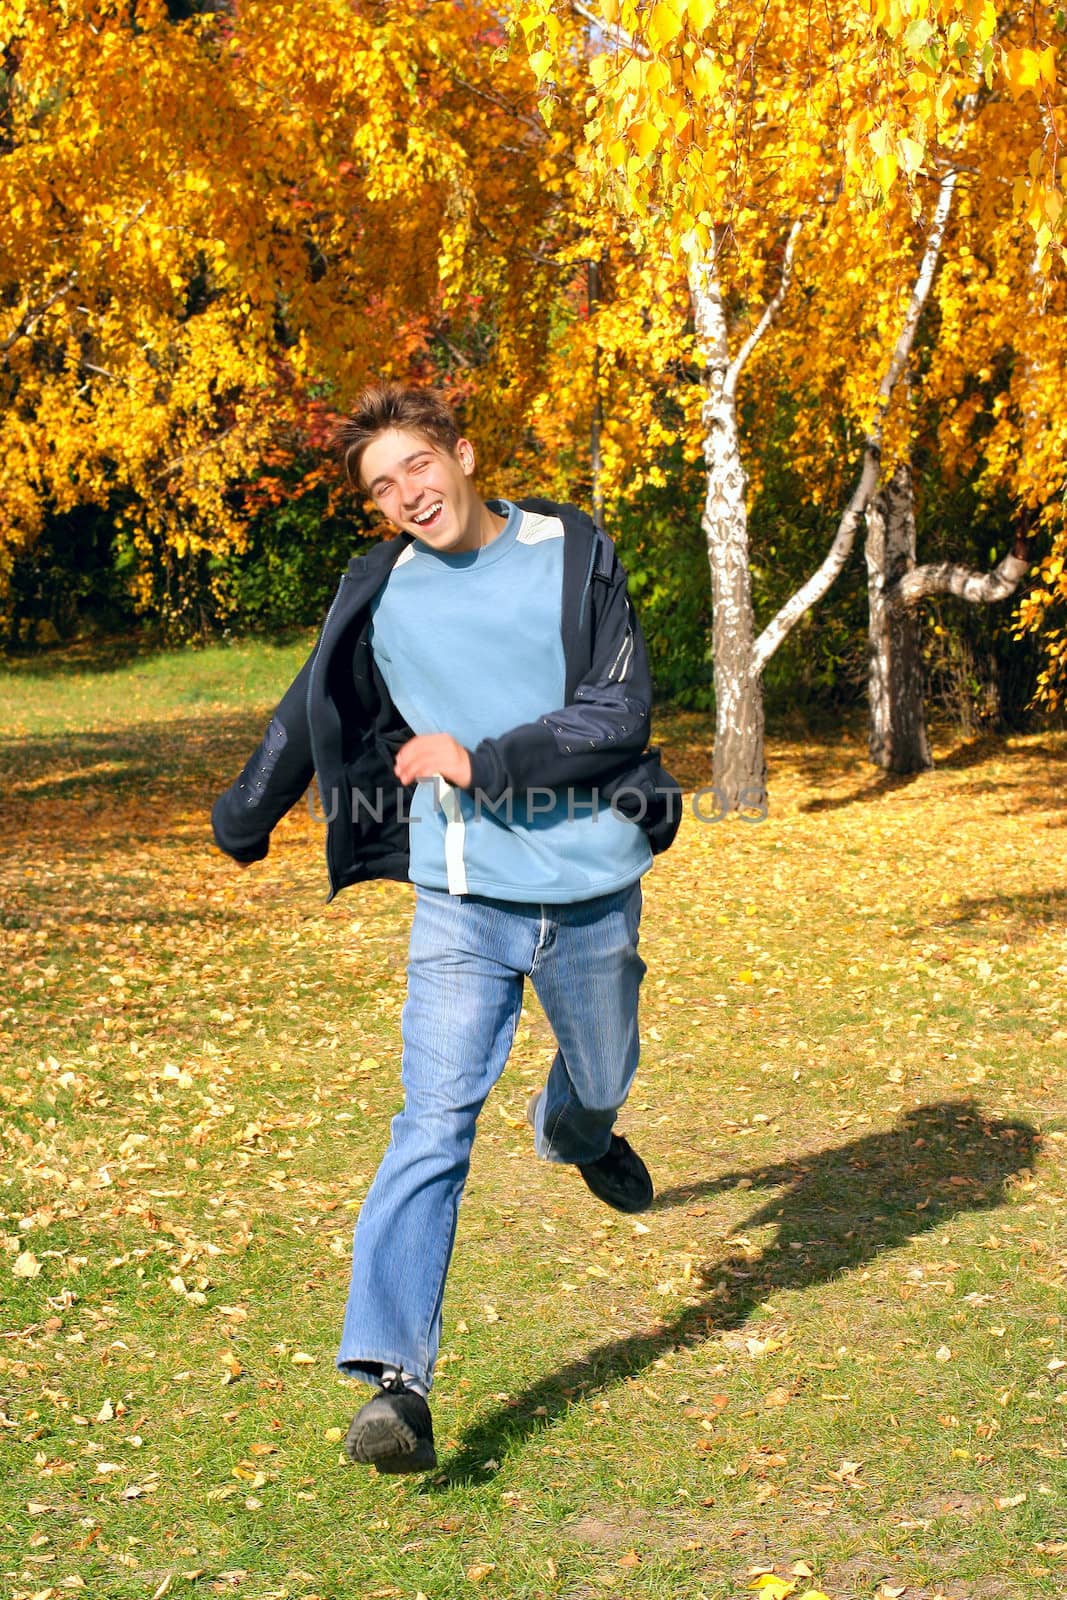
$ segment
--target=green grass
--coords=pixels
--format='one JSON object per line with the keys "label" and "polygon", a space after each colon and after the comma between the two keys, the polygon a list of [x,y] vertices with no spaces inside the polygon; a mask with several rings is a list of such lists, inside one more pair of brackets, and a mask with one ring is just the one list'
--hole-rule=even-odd
{"label": "green grass", "polygon": [[[321,832],[301,808],[280,826],[268,862],[243,874],[211,850],[206,808],[246,755],[308,641],[277,649],[246,645],[40,673],[23,666],[3,678],[0,1051],[3,1122],[0,1383],[0,1594],[282,1597],[728,1600],[767,1567],[842,1600],[905,1587],[906,1600],[1067,1594],[1064,1511],[1067,1060],[1063,736],[939,745],[937,770],[909,784],[873,775],[854,736],[771,742],[772,812],[763,825],[687,823],[646,884],[644,1062],[623,1122],[655,1172],[659,1204],[636,1221],[597,1207],[575,1175],[533,1161],[522,1110],[552,1054],[546,1023],[531,1001],[508,1071],[483,1114],[450,1286],[434,1406],[441,1470],[426,1480],[384,1480],[341,1463],[338,1438],[363,1392],[333,1369],[352,1220],[378,1161],[398,1098],[396,1047],[410,894],[403,885],[367,885],[326,905]],[[658,734],[690,789],[709,781],[705,721],[667,716]]]}
{"label": "green grass", "polygon": [[9,737],[67,732],[96,734],[99,730],[141,725],[159,718],[168,720],[177,715],[242,711],[269,703],[296,672],[314,643],[314,633],[301,633],[276,644],[248,639],[205,648],[193,645],[175,650],[155,649],[134,637],[105,649],[86,644],[7,662],[2,673],[4,697],[3,728]]}

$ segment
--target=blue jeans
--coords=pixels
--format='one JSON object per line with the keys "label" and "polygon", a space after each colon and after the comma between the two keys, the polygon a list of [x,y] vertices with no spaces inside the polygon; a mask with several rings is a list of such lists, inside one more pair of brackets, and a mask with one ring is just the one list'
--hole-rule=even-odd
{"label": "blue jeans", "polygon": [[541,905],[499,901],[419,888],[411,934],[407,998],[402,1017],[404,1107],[392,1122],[390,1143],[360,1212],[354,1236],[352,1275],[337,1364],[344,1372],[373,1381],[384,1364],[400,1368],[429,1388],[439,1343],[442,1301],[478,1114],[509,1056],[528,974],[559,1044],[537,1112],[534,1147],[543,1159],[585,1164],[607,1153],[617,1112],[625,1100],[638,1062],[637,994],[646,967],[637,952],[641,891],[639,883],[613,894],[569,905]]}

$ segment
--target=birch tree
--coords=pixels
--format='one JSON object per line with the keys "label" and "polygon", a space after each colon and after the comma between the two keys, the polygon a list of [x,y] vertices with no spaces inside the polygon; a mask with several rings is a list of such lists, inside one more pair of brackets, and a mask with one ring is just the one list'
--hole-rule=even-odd
{"label": "birch tree", "polygon": [[[923,709],[923,601],[940,596],[969,605],[1003,604],[1014,597],[1037,616],[1063,542],[1063,487],[1067,432],[1060,399],[1067,384],[1067,355],[1063,335],[1064,282],[1043,274],[1040,244],[1011,208],[1009,174],[1024,160],[1028,130],[1023,97],[982,91],[961,128],[950,213],[931,290],[919,361],[914,358],[900,387],[877,491],[868,508],[865,551],[868,569],[870,672],[870,752],[873,762],[895,772],[921,771],[931,760]],[[848,427],[863,427],[867,411],[855,351],[880,341],[879,286],[900,276],[893,243],[906,237],[911,220],[898,199],[885,212],[886,229],[868,239],[866,292],[852,301],[821,292],[798,302],[791,324],[781,327],[770,357],[797,375],[812,403],[799,412],[794,444],[798,458],[812,474],[831,446],[821,401],[830,392]],[[925,515],[924,550],[918,550],[911,457],[918,446],[932,471],[949,483],[967,482],[980,508],[1007,501],[1014,506],[987,569],[981,570],[944,557],[950,532]],[[1057,639],[1048,629],[1049,682]]]}
{"label": "birch tree", "polygon": [[872,763],[894,774],[912,774],[931,768],[933,759],[927,731],[920,601],[948,595],[971,605],[1003,603],[1014,594],[1030,569],[1030,544],[1025,532],[1017,533],[1006,555],[987,573],[949,561],[918,563],[912,471],[910,463],[902,460],[867,505],[865,553],[868,573],[869,715],[868,749]]}
{"label": "birch tree", "polygon": [[[771,5],[752,12],[707,0],[698,5],[606,3],[571,8],[546,0],[522,6],[522,27],[534,47],[530,61],[550,105],[557,65],[584,46],[590,51],[587,141],[581,160],[588,194],[628,228],[651,283],[670,260],[687,286],[694,338],[677,338],[677,356],[699,363],[702,388],[699,414],[688,396],[680,404],[690,438],[698,433],[708,473],[704,515],[715,615],[713,640],[717,719],[713,779],[728,810],[764,804],[761,675],[768,660],[801,616],[825,593],[851,553],[865,510],[880,484],[887,417],[934,280],[957,180],[963,139],[979,87],[1027,106],[1013,148],[1011,214],[1024,220],[1046,274],[1061,250],[1063,211],[1057,176],[1058,146],[1042,134],[1042,119],[1055,97],[1058,44],[1051,12],[999,17],[993,6],[903,7],[842,3],[815,13]],[[743,467],[737,422],[737,381],[787,301],[794,255],[811,241],[839,275],[838,291],[852,299],[863,282],[892,315],[881,319],[877,371],[866,357],[855,363],[866,393],[859,473],[821,566],[759,633],[752,614]],[[880,288],[840,243],[862,251],[891,199],[905,197],[911,274]]]}

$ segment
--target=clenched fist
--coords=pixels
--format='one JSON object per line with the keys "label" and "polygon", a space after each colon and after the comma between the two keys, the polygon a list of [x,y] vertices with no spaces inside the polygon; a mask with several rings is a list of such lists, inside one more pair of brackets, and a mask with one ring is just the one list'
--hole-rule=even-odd
{"label": "clenched fist", "polygon": [[470,753],[449,733],[416,735],[402,746],[397,755],[394,768],[397,778],[405,785],[438,775],[447,782],[461,789],[469,788],[472,775]]}

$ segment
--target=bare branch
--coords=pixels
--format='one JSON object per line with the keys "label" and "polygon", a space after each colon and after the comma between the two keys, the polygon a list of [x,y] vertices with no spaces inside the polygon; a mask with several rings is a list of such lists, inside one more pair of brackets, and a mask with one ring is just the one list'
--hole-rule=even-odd
{"label": "bare branch", "polygon": [[803,586],[796,591],[757,638],[753,651],[755,670],[761,672],[772,655],[798,621],[829,589],[844,566],[851,552],[857,529],[868,502],[877,488],[880,468],[880,451],[869,447],[865,452],[860,477],[840,521],[833,541],[825,559]]}
{"label": "bare branch", "polygon": [[617,24],[609,24],[582,0],[571,0],[573,10],[585,20],[591,24],[606,37],[610,36],[617,45],[647,60],[649,53],[644,44]]}
{"label": "bare branch", "polygon": [[859,522],[879,482],[885,417],[894,391],[907,362],[924,305],[930,292],[950,213],[958,173],[954,167],[941,179],[938,200],[910,298],[907,313],[879,387],[872,422],[866,437],[860,477],[843,513],[830,549],[818,569],[789,599],[756,640],[753,652],[755,668],[759,673],[798,621],[830,588],[850,556]]}
{"label": "bare branch", "polygon": [[469,370],[472,364],[469,358],[438,328],[434,332],[434,336],[449,352],[461,367]]}
{"label": "bare branch", "polygon": [[75,268],[42,305],[35,309],[27,309],[20,321],[9,335],[0,345],[0,355],[6,355],[19,339],[32,336],[40,322],[55,303],[72,288],[79,275]]}
{"label": "bare branch", "polygon": [[451,67],[449,70],[452,81],[465,91],[487,102],[530,129],[542,140],[544,136],[546,126],[539,118],[525,113],[502,96],[481,86],[471,82]]}
{"label": "bare branch", "polygon": [[866,439],[867,447],[880,450],[885,418],[893,392],[910,354],[920,316],[929,294],[939,257],[952,204],[955,187],[959,174],[958,168],[952,167],[943,177],[921,264],[914,283],[906,317],[878,391],[874,418]]}
{"label": "bare branch", "polygon": [[237,429],[239,423],[235,422],[210,438],[197,448],[172,458],[152,478],[151,482],[158,482],[183,470],[187,464],[218,448],[227,437]]}
{"label": "bare branch", "polygon": [[129,218],[123,226],[120,236],[120,240],[125,240],[131,230],[148,209],[154,196],[147,197]]}
{"label": "bare branch", "polygon": [[784,300],[791,282],[796,241],[803,226],[802,218],[792,223],[785,247],[779,283],[774,294],[768,302],[755,328],[751,331],[727,369],[724,386],[726,392],[731,398],[735,395],[738,379],[749,357],[773,322]]}
{"label": "bare branch", "polygon": [[[78,268],[74,268],[52,293],[43,304],[35,308],[27,308],[19,322],[7,337],[0,344],[0,356],[5,356],[21,338],[31,337],[48,311],[75,285],[79,276]],[[152,201],[148,197],[130,217],[122,228],[120,239],[124,241],[131,229],[147,210]],[[86,312],[86,308],[79,306],[79,311]]]}
{"label": "bare branch", "polygon": [[925,598],[942,594],[951,595],[973,604],[990,604],[999,602],[1011,596],[1029,569],[1030,563],[1013,552],[1007,555],[990,571],[985,573],[949,562],[926,564],[909,569],[885,594],[888,601],[905,606],[913,606]]}

